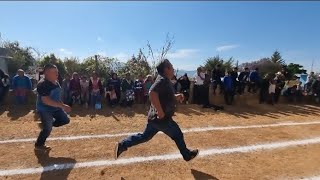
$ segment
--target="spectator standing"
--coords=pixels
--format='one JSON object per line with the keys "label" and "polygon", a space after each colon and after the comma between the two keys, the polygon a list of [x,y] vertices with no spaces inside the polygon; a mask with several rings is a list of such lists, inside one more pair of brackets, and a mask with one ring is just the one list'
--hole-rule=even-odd
{"label": "spectator standing", "polygon": [[122,93],[124,94],[124,98],[122,102],[122,105],[126,107],[129,106],[130,108],[133,104],[135,95],[134,94],[134,83],[131,79],[131,76],[129,72],[128,74],[127,72],[125,80],[124,78],[121,85]]}
{"label": "spectator standing", "polygon": [[89,91],[89,81],[88,81],[86,76],[82,76],[81,81],[80,79],[81,93],[81,103],[83,106],[84,104],[87,109],[88,107],[90,95],[88,94],[90,94]]}
{"label": "spectator standing", "polygon": [[91,79],[90,77],[89,83],[90,101],[91,106],[95,106],[97,104],[101,104],[101,99],[104,92],[104,91],[101,80],[100,79],[95,71],[94,70]]}
{"label": "spectator standing", "polygon": [[116,93],[117,97],[117,103],[119,103],[121,96],[121,81],[118,77],[116,73],[112,73],[111,76],[111,78],[107,81],[106,88],[107,91],[110,91],[111,87],[112,85]]}
{"label": "spectator standing", "polygon": [[244,71],[241,72],[238,77],[239,85],[238,90],[238,92],[241,96],[244,93],[246,85],[248,85],[250,72],[249,73],[249,68],[245,67]]}
{"label": "spectator standing", "polygon": [[224,98],[227,105],[232,105],[234,97],[234,88],[233,81],[231,76],[231,72],[229,72],[231,71],[227,72],[225,77],[224,78],[223,82],[224,88]]}
{"label": "spectator standing", "polygon": [[274,105],[275,103],[275,97],[276,87],[275,80],[270,80],[269,89],[269,99],[271,104]]}
{"label": "spectator standing", "polygon": [[252,93],[256,93],[259,86],[260,78],[259,74],[259,70],[258,68],[254,68],[256,69],[250,73],[249,78],[250,82],[248,92]]}
{"label": "spectator standing", "polygon": [[62,88],[62,94],[63,98],[62,99],[64,104],[66,104],[70,106],[72,104],[72,100],[70,88],[70,75],[68,74],[66,74],[64,81],[63,79]]}
{"label": "spectator standing", "polygon": [[80,97],[81,93],[81,89],[80,80],[79,76],[77,72],[74,72],[72,76],[72,79],[70,81],[70,90],[72,101],[71,105],[75,104],[76,103],[81,104],[81,99]]}
{"label": "spectator standing", "polygon": [[17,104],[26,104],[27,100],[26,95],[27,97],[28,92],[32,90],[32,84],[30,78],[26,76],[25,75],[24,71],[21,69],[19,69],[16,76],[13,77],[12,83],[12,87],[15,95],[15,99]]}
{"label": "spectator standing", "polygon": [[144,102],[144,86],[143,75],[140,75],[138,79],[135,81],[134,86],[134,92],[137,105],[138,104],[143,104]]}
{"label": "spectator standing", "polygon": [[266,74],[264,78],[262,79],[260,89],[260,95],[259,102],[260,104],[264,103],[268,101],[270,96],[269,97],[269,93],[270,81],[269,74]]}
{"label": "spectator standing", "polygon": [[196,72],[194,79],[195,83],[194,86],[194,90],[193,97],[194,103],[199,104],[199,105],[204,103],[203,96],[204,87],[205,73],[203,73],[202,69],[200,66],[197,70],[197,74]]}
{"label": "spectator standing", "polygon": [[314,81],[312,85],[312,88],[313,94],[315,97],[317,102],[319,102],[320,98],[320,74],[317,79],[317,80]]}
{"label": "spectator standing", "polygon": [[216,90],[218,85],[220,86],[220,94],[224,93],[223,92],[223,84],[221,79],[224,75],[223,70],[222,72],[221,66],[219,63],[216,67],[212,72],[212,77],[211,75],[213,82],[213,91],[214,89],[213,93],[216,94]]}
{"label": "spectator standing", "polygon": [[274,99],[276,104],[277,102],[278,104],[279,99],[281,95],[282,89],[283,89],[285,85],[285,81],[284,77],[281,72],[277,72],[279,73],[276,73],[276,76],[274,80],[275,80],[276,87]]}
{"label": "spectator standing", "polygon": [[187,75],[187,74],[186,72],[183,76],[178,79],[178,81],[181,85],[181,91],[183,94],[185,98],[185,102],[188,102],[190,89],[190,81]]}
{"label": "spectator standing", "polygon": [[4,101],[5,97],[9,91],[10,85],[9,75],[5,74],[0,68],[0,105],[2,105]]}
{"label": "spectator standing", "polygon": [[144,89],[145,101],[144,100],[145,104],[148,100],[149,102],[149,93],[150,89],[153,84],[153,79],[151,75],[148,75],[144,82]]}
{"label": "spectator standing", "polygon": [[238,67],[234,67],[232,73],[231,71],[231,76],[233,84],[233,94],[235,95],[237,91],[238,85],[239,87],[238,82]]}
{"label": "spectator standing", "polygon": [[172,83],[176,94],[182,93],[181,92],[181,85],[177,80],[176,76],[175,75],[171,81],[171,83]]}

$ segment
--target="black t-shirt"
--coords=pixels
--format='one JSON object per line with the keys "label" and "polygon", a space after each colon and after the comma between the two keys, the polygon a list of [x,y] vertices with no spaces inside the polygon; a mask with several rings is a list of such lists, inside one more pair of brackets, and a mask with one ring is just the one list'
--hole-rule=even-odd
{"label": "black t-shirt", "polygon": [[[158,76],[154,84],[151,86],[150,91],[150,92],[153,91],[157,93],[160,101],[161,106],[165,114],[165,118],[171,118],[174,114],[175,109],[176,105],[175,92],[174,88],[171,82],[168,78],[158,75]],[[157,116],[157,112],[154,106],[152,105],[151,104],[150,109],[148,115],[148,119],[151,120],[155,119]]]}
{"label": "black t-shirt", "polygon": [[56,107],[49,106],[43,103],[41,97],[44,96],[49,96],[51,100],[58,102],[61,102],[61,88],[59,82],[53,83],[45,79],[43,79],[38,83],[37,88],[37,94],[38,92],[36,107],[37,105],[37,111],[55,111],[60,109]]}

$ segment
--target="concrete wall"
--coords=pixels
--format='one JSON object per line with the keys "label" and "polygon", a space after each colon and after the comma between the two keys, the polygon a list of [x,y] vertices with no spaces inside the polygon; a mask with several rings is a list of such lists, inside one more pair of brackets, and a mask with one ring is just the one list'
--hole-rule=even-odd
{"label": "concrete wall", "polygon": [[6,59],[2,57],[0,57],[0,69],[4,71],[6,73],[8,73],[8,69]]}

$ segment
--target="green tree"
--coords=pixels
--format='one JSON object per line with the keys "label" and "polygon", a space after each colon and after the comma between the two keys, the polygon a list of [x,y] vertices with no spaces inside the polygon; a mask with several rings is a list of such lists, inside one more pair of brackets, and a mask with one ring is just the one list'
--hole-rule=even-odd
{"label": "green tree", "polygon": [[[120,69],[121,65],[121,64],[117,59],[113,58],[106,57],[98,55],[97,58],[97,68],[98,66],[97,72],[101,78],[106,79],[110,78],[111,74],[111,72],[116,72]],[[96,71],[96,61],[94,56],[91,56],[84,59],[83,63],[81,63],[80,73],[82,74],[91,75],[92,71]]]}
{"label": "green tree", "polygon": [[130,72],[130,73],[134,78],[138,78],[141,74],[144,78],[145,77],[151,72],[151,68],[146,58],[140,48],[138,56],[136,58],[133,54],[132,58],[125,63],[124,67],[122,67],[120,73],[119,71],[120,76],[124,76],[125,73]]}
{"label": "green tree", "polygon": [[29,67],[34,65],[36,61],[32,54],[32,47],[27,47],[25,48],[20,46],[19,42],[13,42],[7,41],[3,43],[2,46],[4,48],[8,51],[8,56],[12,57],[13,58],[8,61],[8,71],[10,75],[15,74],[17,70],[21,68],[22,69],[27,70]]}
{"label": "green tree", "polygon": [[212,72],[215,67],[219,64],[221,65],[222,72],[223,71],[227,71],[232,69],[234,63],[234,59],[232,57],[230,58],[226,61],[224,61],[221,57],[217,56],[213,57],[211,57],[207,59],[205,65],[204,64],[205,69],[210,71]]}
{"label": "green tree", "polygon": [[288,80],[290,80],[294,79],[295,74],[300,74],[306,72],[306,71],[304,68],[303,70],[303,66],[299,64],[291,63],[284,68],[286,69],[288,74],[287,76]]}
{"label": "green tree", "polygon": [[56,65],[61,76],[64,77],[64,75],[65,75],[67,71],[66,72],[66,68],[62,60],[58,58],[52,53],[49,55],[47,55],[42,58],[39,62],[38,65],[42,67],[43,67],[47,64],[52,64]]}
{"label": "green tree", "polygon": [[277,63],[283,65],[285,64],[285,61],[283,60],[281,55],[280,52],[279,52],[276,50],[271,57],[271,60],[273,63]]}
{"label": "green tree", "polygon": [[71,75],[74,72],[80,72],[81,70],[81,64],[78,58],[74,57],[69,57],[71,58],[65,58],[63,62],[66,68],[66,72]]}

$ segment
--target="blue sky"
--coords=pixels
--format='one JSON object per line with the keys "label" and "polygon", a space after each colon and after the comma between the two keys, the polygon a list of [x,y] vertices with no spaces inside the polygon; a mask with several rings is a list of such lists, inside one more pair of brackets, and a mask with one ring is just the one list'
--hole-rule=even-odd
{"label": "blue sky", "polygon": [[287,62],[302,63],[309,71],[313,58],[315,62],[315,70],[320,71],[320,2],[176,2],[149,2],[0,2],[0,30],[3,39],[16,40],[20,41],[22,45],[35,47],[43,53],[56,53],[59,57],[74,56],[82,58],[98,53],[104,55],[118,58],[122,61],[137,53],[139,48],[145,48],[148,40],[155,49],[159,49],[163,45],[167,31],[175,37],[175,43],[168,57],[178,69],[193,70],[199,65],[203,64],[208,57],[219,55],[224,58],[234,57],[239,63],[256,60],[263,57],[270,57],[277,48]]}

